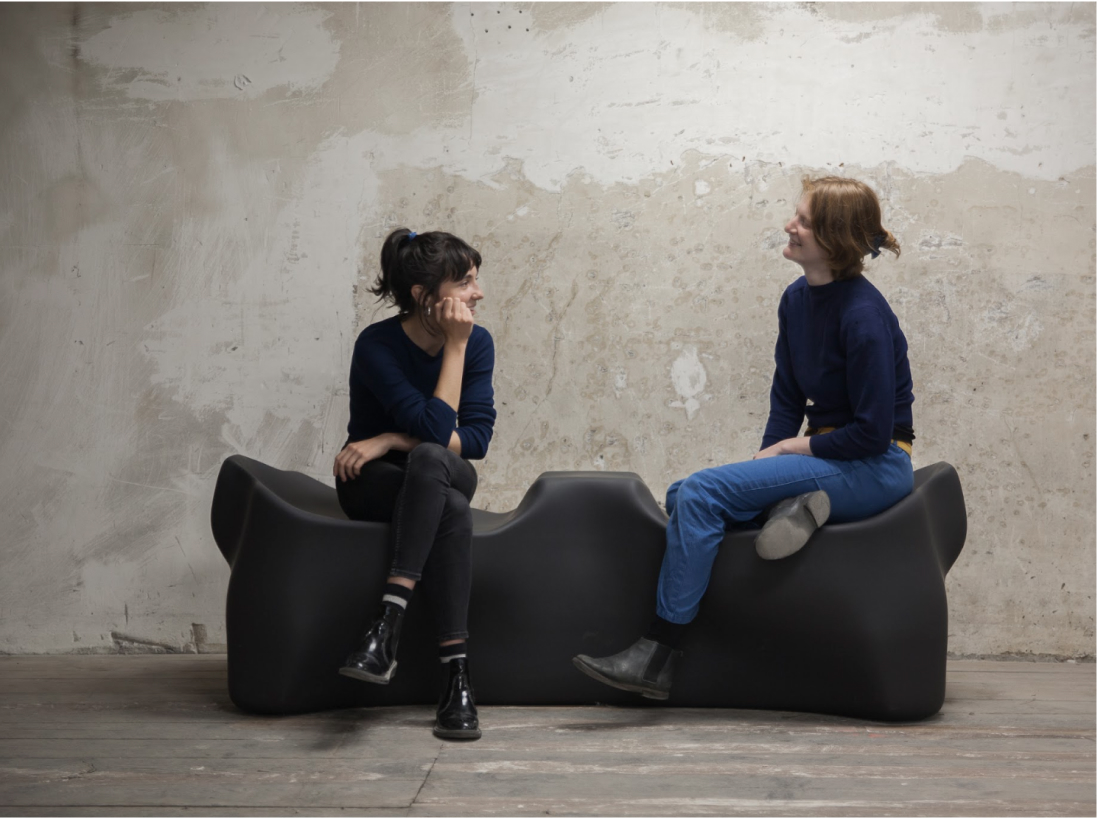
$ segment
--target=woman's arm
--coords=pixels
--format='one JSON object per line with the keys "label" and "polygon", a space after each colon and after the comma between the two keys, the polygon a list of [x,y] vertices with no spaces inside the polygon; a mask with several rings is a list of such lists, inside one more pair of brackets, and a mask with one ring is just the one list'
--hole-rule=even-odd
{"label": "woman's arm", "polygon": [[410,436],[421,441],[447,445],[456,426],[457,415],[453,407],[436,397],[426,398],[408,379],[394,350],[385,344],[375,343],[364,349],[356,349],[352,365],[352,391],[356,384],[370,392],[401,429]]}
{"label": "woman's arm", "polygon": [[778,311],[779,332],[774,355],[775,367],[770,396],[770,411],[759,456],[779,442],[794,439],[799,432],[803,421],[807,399],[795,380],[791,352],[788,341],[787,328],[788,290],[781,299]]}
{"label": "woman's arm", "polygon": [[785,454],[800,454],[838,460],[857,460],[882,454],[889,446],[893,432],[895,393],[895,360],[892,334],[883,315],[876,308],[866,307],[853,312],[843,320],[842,342],[846,352],[846,386],[854,421],[830,433],[808,437],[792,437],[772,442],[755,455],[755,459]]}
{"label": "woman's arm", "polygon": [[[457,413],[460,407],[468,341],[474,325],[473,315],[465,303],[453,298],[445,298],[437,305],[438,321],[445,337],[442,365],[434,395]],[[446,444],[449,449],[459,455],[462,454],[462,442],[460,436],[454,428]]]}
{"label": "woman's arm", "polygon": [[442,400],[456,412],[459,408],[466,351],[474,320],[470,310],[464,303],[452,298],[445,298],[437,307],[439,324],[445,337],[443,352],[443,361],[434,396]]}
{"label": "woman's arm", "polygon": [[392,450],[409,451],[421,442],[404,433],[387,433],[363,440],[348,443],[335,458],[333,473],[336,478],[344,482],[358,477],[362,466],[369,461],[380,458]]}
{"label": "woman's arm", "polygon": [[809,438],[812,453],[818,457],[840,460],[857,460],[879,455],[887,451],[894,432],[896,369],[894,339],[886,318],[876,307],[862,307],[844,316],[841,333],[846,355],[846,387],[854,421],[830,433]]}
{"label": "woman's arm", "polygon": [[385,343],[368,342],[368,346],[356,348],[352,364],[352,382],[370,390],[385,410],[411,437],[451,448],[458,444],[454,434],[458,419],[457,410],[461,396],[465,349],[473,323],[471,313],[465,305],[452,299],[445,299],[435,307],[445,336],[442,365],[433,398],[427,398],[409,381],[393,349]]}
{"label": "woman's arm", "polygon": [[782,440],[763,449],[754,455],[753,459],[761,459],[774,456],[788,454],[798,454],[812,456],[812,451],[810,445],[811,438],[807,437],[793,437]]}
{"label": "woman's arm", "polygon": [[460,449],[454,449],[468,459],[481,459],[485,457],[490,443],[497,414],[494,405],[494,394],[492,382],[495,358],[494,344],[491,335],[485,330],[481,330],[470,343],[466,358],[463,387],[458,412],[458,426],[454,434],[460,440]]}

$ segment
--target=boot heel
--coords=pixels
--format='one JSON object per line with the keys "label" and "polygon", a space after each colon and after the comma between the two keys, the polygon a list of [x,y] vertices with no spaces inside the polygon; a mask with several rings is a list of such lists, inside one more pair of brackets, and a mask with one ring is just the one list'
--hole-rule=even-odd
{"label": "boot heel", "polygon": [[342,675],[358,680],[379,684],[388,684],[395,673],[398,662],[393,661],[391,665],[383,675],[377,675],[355,667],[345,666],[340,668],[338,672]]}

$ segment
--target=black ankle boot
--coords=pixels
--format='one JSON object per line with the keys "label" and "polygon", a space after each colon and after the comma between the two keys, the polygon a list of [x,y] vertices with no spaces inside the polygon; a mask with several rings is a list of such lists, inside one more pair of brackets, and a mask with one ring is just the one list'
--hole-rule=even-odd
{"label": "black ankle boot", "polygon": [[582,672],[598,681],[616,688],[641,694],[647,698],[662,700],[668,699],[672,681],[674,666],[683,653],[658,642],[642,638],[625,650],[612,656],[597,658],[581,655],[573,657],[573,664]]}
{"label": "black ankle boot", "polygon": [[456,658],[448,661],[447,677],[438,709],[433,735],[442,738],[475,740],[481,737],[473,691],[470,682],[467,658]]}
{"label": "black ankle boot", "polygon": [[404,608],[396,604],[386,602],[381,604],[381,611],[379,616],[363,636],[359,645],[347,658],[339,673],[352,678],[379,684],[388,684],[396,669],[396,653],[404,612]]}

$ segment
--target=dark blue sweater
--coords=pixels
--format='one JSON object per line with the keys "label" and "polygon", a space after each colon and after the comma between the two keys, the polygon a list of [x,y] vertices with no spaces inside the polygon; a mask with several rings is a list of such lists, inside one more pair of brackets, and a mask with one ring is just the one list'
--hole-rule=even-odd
{"label": "dark blue sweater", "polygon": [[810,444],[814,456],[838,460],[859,460],[884,453],[893,438],[913,440],[912,403],[914,399],[905,338],[895,316],[883,295],[863,276],[811,287],[803,276],[786,288],[779,306],[779,333],[775,353],[776,368],[771,389],[770,414],[761,448],[798,435],[806,411],[809,427],[837,427],[835,432],[812,437]]}
{"label": "dark blue sweater", "polygon": [[432,357],[415,344],[405,333],[397,316],[370,325],[361,332],[355,344],[350,373],[350,419],[348,431],[351,442],[390,432],[403,432],[426,442],[448,446],[452,433],[456,430],[461,442],[461,456],[467,459],[481,459],[486,455],[496,417],[492,379],[494,363],[494,346],[490,332],[478,325],[474,326],[467,345],[459,406],[456,412],[442,400],[433,396],[441,370],[443,351]]}

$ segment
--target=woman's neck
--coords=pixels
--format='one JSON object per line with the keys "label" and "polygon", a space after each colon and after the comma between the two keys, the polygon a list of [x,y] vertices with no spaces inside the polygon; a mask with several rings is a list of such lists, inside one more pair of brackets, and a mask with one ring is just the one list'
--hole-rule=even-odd
{"label": "woman's neck", "polygon": [[429,355],[434,356],[440,352],[444,344],[444,335],[432,335],[423,324],[420,314],[416,313],[401,319],[401,326],[406,334],[413,343]]}
{"label": "woman's neck", "polygon": [[803,267],[804,274],[810,286],[819,286],[831,283],[835,280],[833,271],[824,265],[812,265]]}

